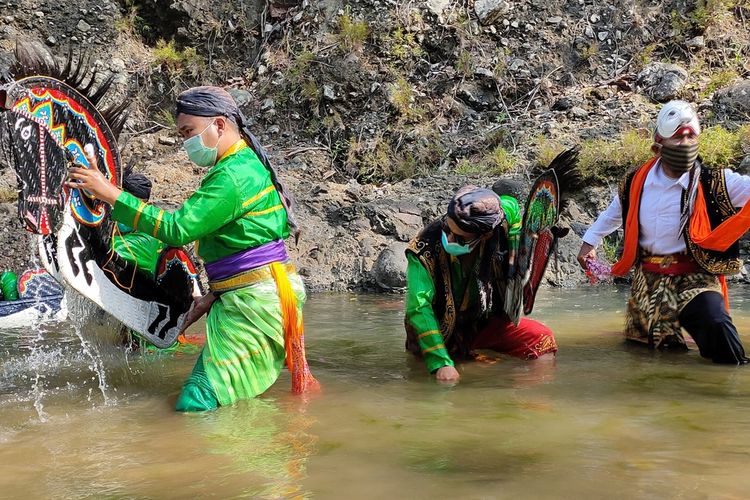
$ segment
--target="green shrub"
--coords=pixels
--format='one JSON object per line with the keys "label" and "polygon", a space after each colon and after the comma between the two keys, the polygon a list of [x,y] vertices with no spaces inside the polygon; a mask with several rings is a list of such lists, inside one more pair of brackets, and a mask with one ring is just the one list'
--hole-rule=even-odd
{"label": "green shrub", "polygon": [[653,142],[651,134],[646,129],[633,129],[622,133],[618,139],[612,141],[600,138],[583,141],[579,157],[579,169],[584,179],[601,180],[621,177],[627,171],[642,164],[652,156],[650,148]]}
{"label": "green shrub", "polygon": [[516,165],[517,159],[503,147],[498,146],[485,157],[483,162],[486,166],[486,172],[489,174],[501,174],[509,172]]}
{"label": "green shrub", "polygon": [[172,72],[181,73],[186,71],[192,75],[197,76],[205,70],[206,63],[202,56],[198,54],[194,47],[186,47],[181,50],[175,47],[174,40],[167,41],[160,39],[157,43],[153,53],[156,64],[163,67]]}
{"label": "green shrub", "polygon": [[15,188],[3,186],[0,186],[0,203],[5,203],[16,202],[18,199],[18,190]]}
{"label": "green shrub", "polygon": [[482,164],[477,162],[473,162],[466,158],[462,158],[458,160],[454,169],[455,173],[462,175],[473,175],[485,173],[485,168]]}
{"label": "green shrub", "polygon": [[704,90],[700,95],[702,98],[706,98],[713,94],[717,90],[725,86],[739,76],[735,70],[721,70],[712,74]]}
{"label": "green shrub", "polygon": [[418,43],[413,32],[406,32],[401,28],[397,28],[386,40],[388,47],[389,54],[399,60],[404,61],[412,59],[417,59],[424,55],[424,51]]}
{"label": "green shrub", "polygon": [[339,45],[345,52],[351,52],[362,47],[369,33],[369,26],[365,20],[356,21],[352,18],[349,9],[339,19],[339,23],[337,37]]}
{"label": "green shrub", "polygon": [[720,168],[731,167],[742,155],[742,142],[743,130],[739,129],[733,133],[719,125],[716,125],[703,130],[700,136],[699,152],[703,161],[708,167],[715,168]]}
{"label": "green shrub", "polygon": [[536,151],[535,164],[542,167],[547,167],[557,155],[566,149],[564,144],[556,140],[544,136],[540,134],[533,139],[533,143],[536,144]]}

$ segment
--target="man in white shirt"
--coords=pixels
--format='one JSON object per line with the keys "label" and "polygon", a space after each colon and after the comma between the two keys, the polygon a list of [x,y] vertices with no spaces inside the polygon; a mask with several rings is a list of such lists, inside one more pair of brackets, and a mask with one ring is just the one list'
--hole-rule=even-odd
{"label": "man in white shirt", "polygon": [[[741,221],[732,217],[750,198],[750,178],[728,170],[711,170],[702,166],[698,157],[700,125],[692,107],[684,101],[672,101],[664,105],[658,116],[652,149],[655,157],[626,176],[611,203],[584,235],[578,259],[585,270],[588,262],[596,257],[595,249],[605,237],[625,223],[625,244],[622,258],[613,266],[613,274],[624,275],[634,266],[634,273],[626,320],[626,339],[646,344],[653,348],[676,348],[687,350],[681,329],[685,329],[695,341],[702,356],[718,363],[743,364],[749,361],[729,315],[724,275],[739,272],[737,235],[747,230]],[[728,225],[732,227],[731,235],[727,234]]]}

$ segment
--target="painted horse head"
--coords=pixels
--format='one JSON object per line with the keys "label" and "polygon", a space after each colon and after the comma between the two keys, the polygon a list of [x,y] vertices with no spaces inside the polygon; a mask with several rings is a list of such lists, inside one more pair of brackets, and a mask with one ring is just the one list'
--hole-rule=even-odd
{"label": "painted horse head", "polygon": [[110,207],[85,191],[65,186],[69,164],[74,163],[89,167],[83,148],[90,143],[96,152],[98,167],[114,185],[121,186],[122,164],[117,145],[117,138],[124,124],[127,98],[102,111],[97,108],[112,86],[113,77],[98,80],[96,71],[89,75],[87,57],[74,58],[71,51],[64,66],[57,63],[43,46],[23,42],[16,47],[17,62],[12,69],[13,75],[0,89],[0,136],[5,162],[15,169],[19,183],[19,214],[30,232],[39,234],[42,260],[51,273],[160,347],[168,346],[178,334],[181,320],[189,309],[197,283],[195,270],[188,256],[172,248],[162,256],[160,268],[154,279],[117,254],[111,241],[118,228],[110,219]]}
{"label": "painted horse head", "polygon": [[100,82],[95,71],[89,75],[89,60],[84,55],[74,58],[72,48],[64,66],[58,64],[44,47],[32,42],[18,42],[16,49],[16,63],[11,69],[12,75],[0,89],[0,108],[2,112],[2,133],[5,161],[13,167],[19,180],[19,216],[24,220],[29,231],[44,235],[53,234],[60,224],[64,207],[69,203],[75,220],[88,227],[98,229],[104,239],[108,239],[111,230],[106,205],[94,199],[85,192],[64,186],[69,163],[77,163],[89,166],[82,149],[87,144],[92,144],[97,154],[99,167],[113,184],[120,184],[121,161],[116,141],[125,119],[127,99],[101,112],[96,108],[111,88],[113,76]]}

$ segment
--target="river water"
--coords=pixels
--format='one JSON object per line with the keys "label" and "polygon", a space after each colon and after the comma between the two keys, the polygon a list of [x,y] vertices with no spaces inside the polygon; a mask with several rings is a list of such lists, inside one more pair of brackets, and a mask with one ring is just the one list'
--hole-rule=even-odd
{"label": "river water", "polygon": [[[482,498],[747,498],[750,484],[750,367],[715,366],[701,359],[694,350],[686,354],[658,354],[625,345],[620,335],[626,291],[612,288],[587,288],[571,290],[541,290],[534,315],[555,330],[560,350],[554,363],[530,363],[502,356],[489,363],[464,364],[460,383],[449,387],[434,382],[421,365],[403,352],[402,299],[396,296],[326,294],[312,295],[306,307],[306,337],[311,368],[323,385],[323,393],[306,398],[290,396],[287,373],[263,397],[205,414],[182,415],[171,410],[182,383],[192,367],[197,354],[160,355],[127,353],[110,345],[109,336],[84,325],[79,336],[71,326],[30,326],[26,332],[0,332],[0,498],[8,498]],[[732,291],[734,316],[747,347],[750,343],[750,292],[738,287]]]}

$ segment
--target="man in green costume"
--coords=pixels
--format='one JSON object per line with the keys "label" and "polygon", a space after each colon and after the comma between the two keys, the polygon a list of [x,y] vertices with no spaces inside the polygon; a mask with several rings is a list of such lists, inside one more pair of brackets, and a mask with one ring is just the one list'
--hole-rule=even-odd
{"label": "man in green costume", "polygon": [[[177,401],[177,411],[203,411],[257,396],[265,391],[277,380],[285,360],[292,374],[292,390],[297,393],[318,388],[305,359],[301,309],[306,297],[303,284],[290,261],[283,242],[295,226],[285,194],[263,149],[245,126],[247,121],[230,95],[219,87],[195,87],[178,95],[176,119],[178,130],[184,141],[183,146],[190,159],[197,165],[210,168],[197,191],[175,212],[169,213],[121,190],[107,181],[98,169],[71,168],[69,186],[86,189],[97,197],[113,206],[112,218],[158,239],[170,246],[181,246],[196,240],[195,251],[204,261],[212,292],[196,300],[187,321],[188,325],[207,312],[205,346]],[[87,152],[87,160],[95,166],[95,156]]]}
{"label": "man in green costume", "polygon": [[424,359],[427,369],[440,381],[457,381],[460,376],[455,367],[455,360],[473,359],[475,350],[488,349],[526,359],[553,357],[557,347],[552,331],[541,323],[525,318],[516,325],[509,321],[503,309],[504,287],[508,266],[520,234],[521,215],[517,200],[509,195],[504,199],[491,190],[465,185],[451,198],[446,215],[425,227],[407,246],[406,349]]}

